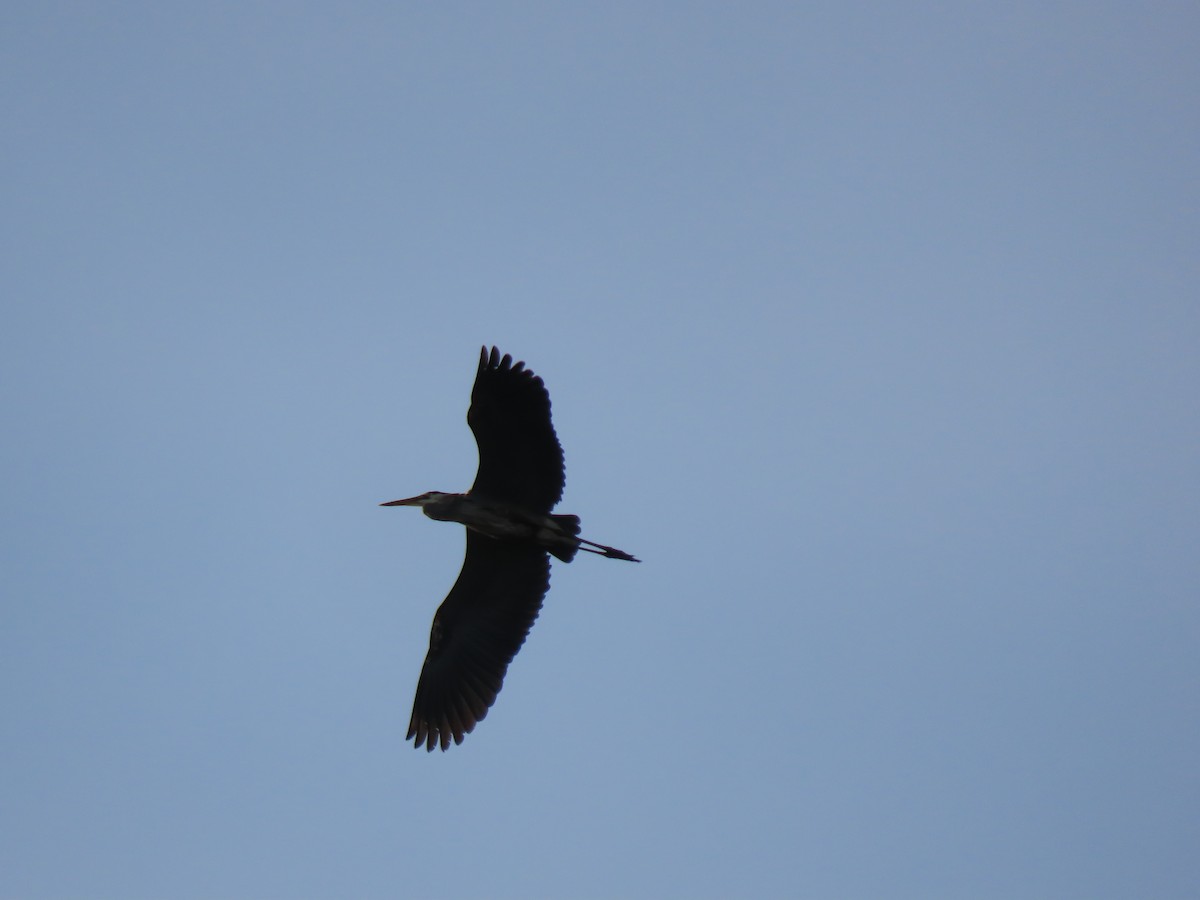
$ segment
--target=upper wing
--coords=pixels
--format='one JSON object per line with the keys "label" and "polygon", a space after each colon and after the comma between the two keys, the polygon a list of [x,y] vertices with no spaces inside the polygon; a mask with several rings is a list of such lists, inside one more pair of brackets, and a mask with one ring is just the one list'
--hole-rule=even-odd
{"label": "upper wing", "polygon": [[549,585],[550,559],[545,551],[533,545],[496,540],[467,530],[467,548],[463,567],[456,582],[434,617],[429,649],[418,684],[407,739],[415,739],[415,747],[448,749],[451,739],[457,744],[483,719],[499,693],[508,665],[517,653],[537,617]]}
{"label": "upper wing", "polygon": [[565,480],[563,453],[552,425],[550,400],[542,379],[526,369],[523,362],[513,363],[510,355],[501,356],[494,346],[488,354],[486,346],[482,352],[467,418],[478,444],[479,468],[471,493],[503,500],[535,512],[549,512],[561,498]]}

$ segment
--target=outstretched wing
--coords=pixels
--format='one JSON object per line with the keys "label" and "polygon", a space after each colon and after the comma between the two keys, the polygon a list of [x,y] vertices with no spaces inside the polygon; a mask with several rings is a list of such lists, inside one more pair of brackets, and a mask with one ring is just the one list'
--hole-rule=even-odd
{"label": "outstretched wing", "polygon": [[482,351],[467,418],[478,444],[479,468],[470,493],[509,502],[534,512],[548,513],[561,498],[565,480],[563,453],[552,425],[550,398],[542,380],[520,362],[514,364],[510,355],[501,355],[494,346],[489,353],[485,346]]}
{"label": "outstretched wing", "polygon": [[547,553],[537,546],[491,539],[467,529],[467,548],[463,567],[456,582],[434,617],[429,650],[420,676],[407,738],[431,751],[438,745],[446,751],[452,739],[456,745],[485,717],[501,689],[505,673],[537,617],[549,585],[550,562]]}

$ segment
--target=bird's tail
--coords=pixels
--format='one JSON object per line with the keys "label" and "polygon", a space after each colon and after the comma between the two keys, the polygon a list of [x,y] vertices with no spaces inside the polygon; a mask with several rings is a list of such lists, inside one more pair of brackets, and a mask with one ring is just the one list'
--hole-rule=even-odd
{"label": "bird's tail", "polygon": [[556,542],[546,547],[550,553],[558,559],[567,563],[571,562],[579,550],[578,536],[580,529],[580,520],[578,516],[567,514],[551,514],[550,517],[562,532],[569,537],[561,542]]}
{"label": "bird's tail", "polygon": [[580,521],[578,516],[566,514],[553,514],[549,516],[564,533],[564,540],[549,544],[547,548],[551,554],[564,562],[571,562],[579,550],[611,558],[637,562],[641,562],[637,558],[623,551],[579,537]]}

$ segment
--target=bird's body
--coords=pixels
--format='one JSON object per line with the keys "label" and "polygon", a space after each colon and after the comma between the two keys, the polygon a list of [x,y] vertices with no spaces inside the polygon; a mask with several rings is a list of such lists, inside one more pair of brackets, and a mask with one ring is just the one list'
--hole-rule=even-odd
{"label": "bird's body", "polygon": [[[474,491],[467,494],[454,494],[434,491],[404,500],[390,502],[382,505],[409,505],[421,507],[425,515],[434,520],[456,522],[471,530],[494,539],[527,541],[541,547],[564,562],[570,562],[581,548],[611,558],[639,561],[622,551],[579,538],[579,517],[567,514],[537,513],[513,504],[477,496]],[[580,545],[589,544],[599,551]]]}
{"label": "bird's body", "polygon": [[562,451],[551,423],[549,397],[542,380],[509,356],[483,348],[467,419],[479,447],[480,464],[475,482],[468,494],[433,492],[381,505],[419,506],[430,519],[462,523],[467,529],[467,552],[458,580],[435,615],[428,652],[418,685],[408,737],[429,750],[459,742],[483,719],[499,692],[507,669],[536,618],[549,584],[549,554],[569,563],[579,550],[617,559],[638,561],[628,553],[579,537],[579,517],[550,512],[561,496],[565,480]]}

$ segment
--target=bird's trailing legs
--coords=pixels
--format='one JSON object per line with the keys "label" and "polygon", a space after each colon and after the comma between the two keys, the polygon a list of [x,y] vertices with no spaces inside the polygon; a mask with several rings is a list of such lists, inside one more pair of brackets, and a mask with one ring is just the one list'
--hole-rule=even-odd
{"label": "bird's trailing legs", "polygon": [[635,562],[640,562],[640,560],[630,554],[615,548],[590,541],[582,538],[576,537],[580,545],[578,549],[611,558]]}

